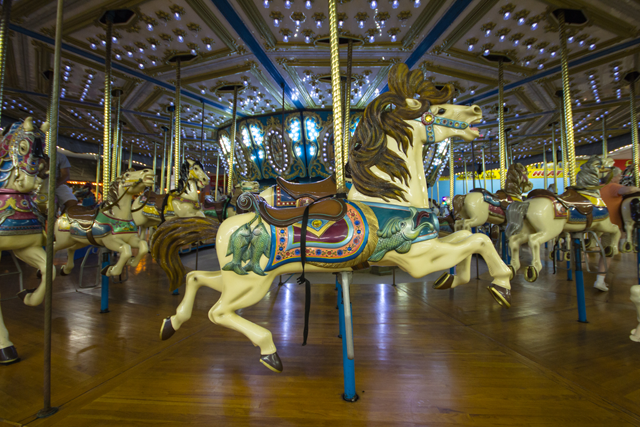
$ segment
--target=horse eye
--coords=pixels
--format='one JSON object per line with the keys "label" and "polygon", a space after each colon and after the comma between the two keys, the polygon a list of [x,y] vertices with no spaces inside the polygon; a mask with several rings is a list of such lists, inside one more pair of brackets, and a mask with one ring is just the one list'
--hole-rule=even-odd
{"label": "horse eye", "polygon": [[444,114],[445,112],[446,114],[446,109],[442,108],[439,109],[437,114],[440,115]]}

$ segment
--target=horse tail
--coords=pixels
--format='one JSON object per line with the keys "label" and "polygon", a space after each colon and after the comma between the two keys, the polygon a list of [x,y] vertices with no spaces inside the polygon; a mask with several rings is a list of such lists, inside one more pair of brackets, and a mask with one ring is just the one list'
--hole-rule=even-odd
{"label": "horse tail", "polygon": [[523,227],[524,220],[528,210],[529,204],[528,202],[522,202],[514,201],[507,207],[506,214],[507,227],[506,227],[505,231],[507,238],[509,238],[521,232]]}
{"label": "horse tail", "polygon": [[172,291],[179,287],[185,283],[186,271],[182,263],[179,255],[179,251],[183,246],[192,244],[196,242],[210,240],[216,237],[220,223],[212,218],[191,217],[189,218],[173,218],[166,221],[159,226],[153,235],[151,241],[151,251],[154,258],[165,272],[169,278]]}

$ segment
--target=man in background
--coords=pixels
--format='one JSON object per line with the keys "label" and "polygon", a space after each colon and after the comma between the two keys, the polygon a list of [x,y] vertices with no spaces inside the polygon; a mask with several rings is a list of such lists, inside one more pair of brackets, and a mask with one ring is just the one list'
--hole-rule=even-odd
{"label": "man in background", "polygon": [[64,210],[68,209],[69,207],[77,205],[78,201],[70,187],[66,183],[70,177],[70,170],[71,166],[69,161],[65,154],[64,155],[59,149],[57,152],[56,177],[56,187],[55,194],[58,199],[59,205],[64,205]]}

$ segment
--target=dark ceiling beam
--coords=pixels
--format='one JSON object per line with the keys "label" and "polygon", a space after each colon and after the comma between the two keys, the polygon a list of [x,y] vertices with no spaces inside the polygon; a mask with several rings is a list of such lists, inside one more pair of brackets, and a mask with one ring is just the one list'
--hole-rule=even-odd
{"label": "dark ceiling beam", "polygon": [[293,91],[275,65],[268,56],[258,41],[257,41],[233,7],[231,5],[228,0],[211,0],[221,14],[236,32],[240,37],[267,72],[271,76],[278,86],[283,87],[286,95],[299,110],[305,107],[297,100],[293,100]]}

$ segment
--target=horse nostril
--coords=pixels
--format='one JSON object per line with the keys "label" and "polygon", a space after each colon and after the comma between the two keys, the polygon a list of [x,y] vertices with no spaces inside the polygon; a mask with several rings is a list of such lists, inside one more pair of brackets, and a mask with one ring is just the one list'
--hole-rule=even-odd
{"label": "horse nostril", "polygon": [[473,108],[474,113],[479,114],[483,111],[481,109],[478,105],[474,105]]}

